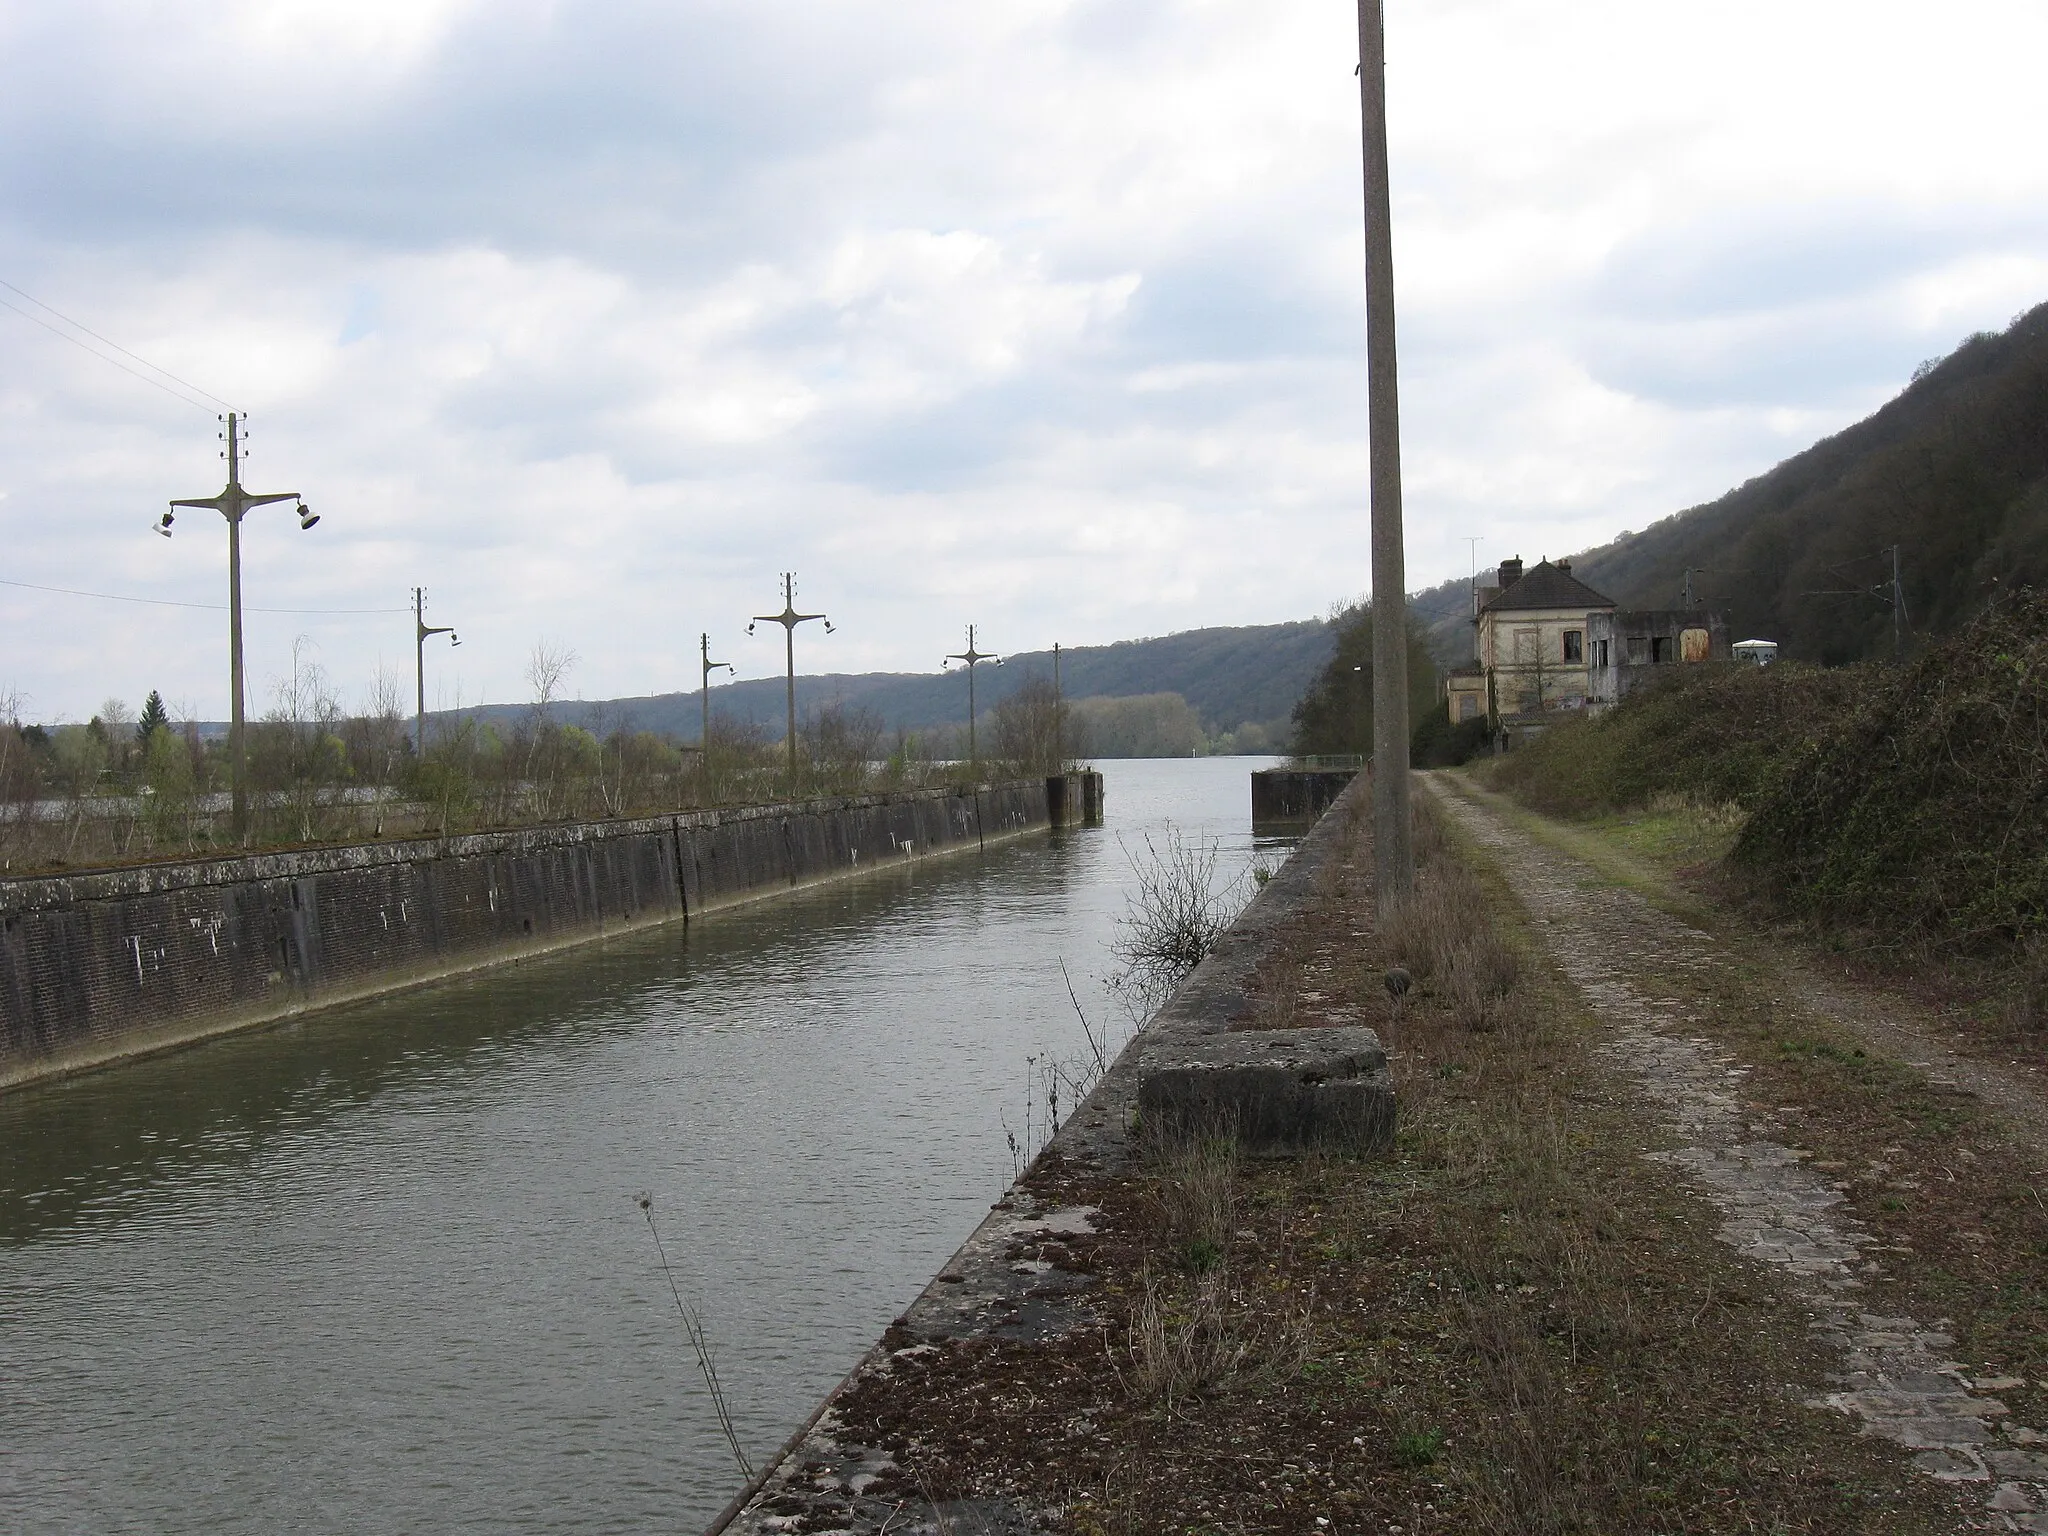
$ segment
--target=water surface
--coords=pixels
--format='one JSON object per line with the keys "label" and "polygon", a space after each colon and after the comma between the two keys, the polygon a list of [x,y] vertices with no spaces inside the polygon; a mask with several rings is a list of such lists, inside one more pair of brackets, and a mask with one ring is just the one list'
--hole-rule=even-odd
{"label": "water surface", "polygon": [[493,970],[0,1099],[0,1531],[697,1531],[738,1487],[633,1195],[649,1190],[686,1292],[701,1307],[743,1441],[758,1462],[800,1422],[961,1242],[1013,1174],[1012,1136],[1042,1138],[1044,1106],[1030,1059],[1084,1051],[1059,961],[1098,1026],[1118,1017],[1102,983],[1131,871],[1124,851],[1168,823],[1222,846],[1225,875],[1250,859],[1247,758],[1107,764],[1107,827],[1049,833]]}

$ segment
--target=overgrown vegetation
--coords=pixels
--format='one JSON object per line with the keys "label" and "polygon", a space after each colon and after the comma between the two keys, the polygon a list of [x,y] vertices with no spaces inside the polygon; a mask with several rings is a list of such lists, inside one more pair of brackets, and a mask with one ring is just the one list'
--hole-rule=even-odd
{"label": "overgrown vegetation", "polygon": [[1413,849],[1417,865],[1414,896],[1382,925],[1386,952],[1424,992],[1439,991],[1458,1023],[1481,1032],[1519,1024],[1527,1018],[1526,994],[1516,987],[1522,975],[1519,955],[1489,919],[1490,900],[1467,864],[1448,854],[1440,817],[1427,801],[1417,801],[1413,821]]}
{"label": "overgrown vegetation", "polygon": [[1730,665],[1675,667],[1658,686],[1638,690],[1613,709],[1596,715],[1560,712],[1555,724],[1490,767],[1491,782],[1545,813],[1573,817],[1636,809],[1668,795],[1697,804],[1754,807],[1788,761],[1830,727],[1860,694],[1882,682],[1875,667],[1829,670],[1789,662],[1762,668]]}
{"label": "overgrown vegetation", "polygon": [[1411,737],[1410,762],[1416,769],[1460,766],[1488,750],[1491,744],[1491,726],[1485,715],[1453,724],[1440,700],[1418,720]]}
{"label": "overgrown vegetation", "polygon": [[2048,937],[2048,594],[2028,593],[2001,604],[1906,668],[1873,678],[1769,780],[1736,844],[1732,861],[1768,887],[1781,904],[1840,923],[1861,925],[1918,948],[1976,953],[2013,951]]}
{"label": "overgrown vegetation", "polygon": [[1762,901],[1836,931],[1863,933],[1896,955],[1980,955],[2013,964],[2022,996],[2015,1006],[2036,1011],[2048,958],[2048,595],[2024,591],[2004,600],[1903,667],[1807,668],[1801,666],[1678,668],[1668,684],[1632,696],[1603,716],[1567,720],[1490,768],[1491,780],[1536,809],[1569,817],[1628,811],[1673,798],[1705,807],[1731,806],[1741,827],[1728,862]]}

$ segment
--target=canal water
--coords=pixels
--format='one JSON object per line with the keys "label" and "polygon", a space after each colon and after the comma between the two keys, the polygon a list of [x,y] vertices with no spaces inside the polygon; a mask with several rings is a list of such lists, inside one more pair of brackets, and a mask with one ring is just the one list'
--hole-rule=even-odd
{"label": "canal water", "polygon": [[15,1532],[699,1531],[740,1482],[721,1438],[635,1194],[648,1191],[685,1296],[699,1308],[743,1443],[757,1464],[780,1444],[963,1240],[1014,1173],[1012,1142],[1044,1138],[1044,1060],[1085,1053],[1061,961],[1093,1022],[1129,1032],[1104,984],[1137,850],[1167,831],[1218,846],[1224,879],[1259,857],[1247,821],[1249,758],[1106,763],[1107,826],[1043,834],[330,1012],[0,1099],[0,1530]]}

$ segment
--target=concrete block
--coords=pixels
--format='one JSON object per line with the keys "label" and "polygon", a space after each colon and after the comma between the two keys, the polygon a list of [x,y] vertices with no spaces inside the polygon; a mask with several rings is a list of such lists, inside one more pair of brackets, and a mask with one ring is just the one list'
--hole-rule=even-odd
{"label": "concrete block", "polygon": [[1164,1041],[1149,1049],[1140,1046],[1138,1107],[1142,1135],[1176,1137],[1233,1136],[1244,1151],[1256,1154],[1317,1148],[1366,1152],[1389,1146],[1395,1126],[1395,1096],[1383,1049],[1375,1032],[1362,1026],[1282,1031],[1243,1031]]}

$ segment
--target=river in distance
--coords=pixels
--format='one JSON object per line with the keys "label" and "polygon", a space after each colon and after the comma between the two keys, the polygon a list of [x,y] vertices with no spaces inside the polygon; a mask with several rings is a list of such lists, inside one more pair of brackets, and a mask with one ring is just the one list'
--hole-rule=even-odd
{"label": "river in distance", "polygon": [[1093,1024],[1126,1039],[1130,1027],[1107,988],[1112,940],[1148,836],[1216,845],[1220,880],[1287,846],[1253,840],[1248,819],[1250,758],[1106,763],[1106,826],[1047,833],[510,965],[0,1098],[0,1530],[15,1532],[700,1531],[740,1486],[635,1196],[647,1190],[684,1295],[699,1308],[743,1446],[758,1464],[806,1417],[969,1233],[1014,1173],[1012,1141],[1044,1137],[1043,1058],[1086,1054],[1061,962]]}

